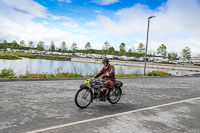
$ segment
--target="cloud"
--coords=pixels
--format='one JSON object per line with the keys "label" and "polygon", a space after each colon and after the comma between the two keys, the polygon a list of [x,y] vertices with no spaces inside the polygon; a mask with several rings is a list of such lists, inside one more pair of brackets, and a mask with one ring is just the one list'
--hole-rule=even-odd
{"label": "cloud", "polygon": [[80,25],[74,22],[65,22],[60,25],[67,27],[74,28],[80,27],[78,26]]}
{"label": "cloud", "polygon": [[14,10],[18,10],[16,11],[21,12],[25,14],[31,15],[33,17],[39,17],[46,18],[47,14],[46,15],[47,10],[48,9],[43,6],[32,0],[20,0],[20,3],[19,1],[7,0],[2,0],[2,3],[1,1],[2,6],[5,5],[10,6],[8,7],[13,9]]}
{"label": "cloud", "polygon": [[95,27],[99,26],[98,25],[98,23],[94,21],[89,21],[91,22],[86,22],[85,25]]}
{"label": "cloud", "polygon": [[99,5],[109,5],[119,2],[119,0],[93,0],[93,2]]}
{"label": "cloud", "polygon": [[60,2],[72,3],[72,1],[70,0],[57,0]]}
{"label": "cloud", "polygon": [[[32,0],[22,0],[18,1],[8,0],[0,0],[0,32],[0,40],[6,39],[7,41],[18,40],[16,41],[23,40],[27,41],[31,40],[35,42],[42,40],[48,44],[53,40],[58,46],[61,41],[65,41],[68,43],[76,42],[79,46],[83,47],[85,42],[90,41],[95,47],[101,49],[104,42],[107,41],[118,50],[119,45],[121,42],[125,42],[127,48],[134,46],[136,49],[140,41],[145,44],[146,40],[147,24],[147,18],[152,15],[156,15],[156,18],[151,19],[150,23],[149,46],[149,50],[156,50],[161,43],[166,44],[168,52],[169,51],[179,52],[186,46],[190,47],[193,53],[198,54],[200,53],[200,5],[200,1],[196,0],[169,0],[155,10],[150,9],[148,6],[140,4],[136,4],[131,7],[118,10],[111,16],[106,16],[98,10],[93,10],[97,16],[95,20],[92,19],[82,25],[71,18],[64,16],[57,16],[49,13],[47,8]],[[102,0],[98,3],[102,5],[111,4],[118,1],[104,1]],[[41,23],[35,22],[39,17]],[[56,26],[52,24],[56,22]],[[87,30],[84,26],[88,28]]]}
{"label": "cloud", "polygon": [[47,21],[45,20],[44,20],[40,23],[43,25],[51,24]]}
{"label": "cloud", "polygon": [[[150,20],[150,36],[149,41],[153,40],[159,44],[163,43],[167,45],[169,52],[174,50],[179,51],[186,45],[192,48],[190,49],[196,53],[200,53],[200,13],[200,1],[196,0],[168,0],[167,2],[159,7],[155,10],[150,9],[148,6],[140,4],[136,4],[129,8],[125,8],[117,11],[114,15],[115,19],[116,17],[119,19],[112,20],[113,17],[100,15],[97,16],[96,21],[97,25],[107,33],[119,40],[127,40],[131,37],[134,39],[140,36],[138,39],[145,40],[146,36],[147,26],[147,18],[152,15],[154,15],[157,17]],[[156,51],[157,48],[158,47],[149,47]]]}
{"label": "cloud", "polygon": [[94,12],[100,14],[98,13],[102,13],[102,11],[98,10],[94,10]]}
{"label": "cloud", "polygon": [[46,15],[49,17],[46,19],[53,20],[66,20],[73,21],[73,19],[65,16],[57,16],[50,14]]}
{"label": "cloud", "polygon": [[[44,41],[48,46],[52,40],[57,44],[55,45],[59,46],[61,41],[65,41],[68,43],[72,43],[77,40],[77,43],[81,42],[78,40],[86,40],[87,42],[88,38],[84,35],[80,34],[73,34],[72,32],[58,29],[58,28],[51,27],[49,28],[44,25],[48,24],[50,22],[49,19],[53,20],[57,20],[62,19],[66,21],[69,19],[66,17],[60,16],[56,16],[52,15],[47,12],[46,8],[39,4],[30,0],[25,0],[29,2],[20,1],[22,2],[21,4],[18,0],[15,4],[12,0],[10,3],[6,0],[6,2],[2,1],[0,1],[0,31],[4,31],[5,32],[0,32],[0,40],[6,40],[10,42],[14,40],[20,41],[21,40],[25,40],[26,42],[30,41],[34,41],[36,43],[40,40]],[[37,18],[43,18],[43,19],[42,23],[37,23],[33,20]],[[22,8],[30,5],[35,8],[34,9],[34,10],[26,8]]]}

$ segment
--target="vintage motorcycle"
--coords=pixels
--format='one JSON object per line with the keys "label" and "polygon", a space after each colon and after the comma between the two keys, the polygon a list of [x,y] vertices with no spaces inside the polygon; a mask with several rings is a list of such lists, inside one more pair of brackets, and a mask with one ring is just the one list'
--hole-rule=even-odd
{"label": "vintage motorcycle", "polygon": [[[103,95],[103,82],[105,82],[105,80],[98,79],[92,78],[90,79],[85,80],[85,84],[80,85],[80,88],[77,92],[75,96],[75,104],[80,108],[85,108],[91,104],[94,100],[99,102]],[[108,89],[107,94],[107,101],[111,103],[112,104],[116,104],[120,99],[122,94],[122,90],[121,88],[123,85],[124,84],[120,81],[116,80],[115,83],[115,87],[112,89]]]}

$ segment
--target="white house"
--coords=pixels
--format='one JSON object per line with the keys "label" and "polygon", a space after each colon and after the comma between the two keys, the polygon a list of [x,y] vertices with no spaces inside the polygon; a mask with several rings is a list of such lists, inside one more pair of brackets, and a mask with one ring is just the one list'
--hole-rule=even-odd
{"label": "white house", "polygon": [[126,56],[120,56],[119,59],[126,60],[128,60],[128,57]]}
{"label": "white house", "polygon": [[111,59],[113,59],[114,55],[106,55],[106,58]]}

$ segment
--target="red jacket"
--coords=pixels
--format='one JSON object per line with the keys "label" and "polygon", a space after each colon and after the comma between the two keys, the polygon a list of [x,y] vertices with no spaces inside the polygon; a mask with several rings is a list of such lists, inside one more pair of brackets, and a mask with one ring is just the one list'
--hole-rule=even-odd
{"label": "red jacket", "polygon": [[94,78],[98,78],[99,77],[102,75],[103,75],[102,78],[105,79],[108,84],[108,88],[114,88],[115,82],[115,70],[113,65],[108,64],[108,66],[107,67],[103,67],[101,71],[98,73],[97,74]]}

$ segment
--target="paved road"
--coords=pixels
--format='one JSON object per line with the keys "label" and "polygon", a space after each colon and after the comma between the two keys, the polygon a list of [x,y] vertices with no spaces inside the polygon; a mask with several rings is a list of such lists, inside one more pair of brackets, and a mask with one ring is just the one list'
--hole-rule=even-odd
{"label": "paved road", "polygon": [[[97,103],[95,102],[85,109],[80,109],[75,106],[74,101],[74,96],[80,84],[84,82],[83,80],[37,81],[0,82],[0,133],[17,133],[33,131],[40,129],[43,129],[71,123],[73,125],[44,131],[45,132],[57,133],[68,132],[114,132],[139,132],[137,133],[146,132],[193,132],[195,133],[200,132],[200,99],[190,100],[174,104],[163,106],[156,106],[159,105],[166,105],[164,104],[193,98],[200,97],[200,77],[181,77],[179,78],[143,78],[121,79],[124,83],[123,92],[125,93],[118,104],[114,105],[110,105],[109,103]],[[73,124],[74,122],[107,116],[118,113],[129,111],[134,111],[125,114],[82,123],[80,124]],[[147,107],[155,107],[150,109]]]}

